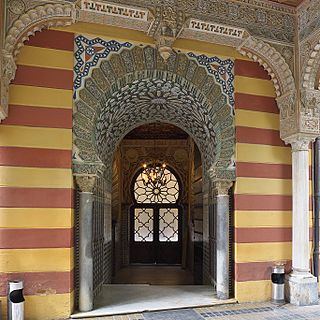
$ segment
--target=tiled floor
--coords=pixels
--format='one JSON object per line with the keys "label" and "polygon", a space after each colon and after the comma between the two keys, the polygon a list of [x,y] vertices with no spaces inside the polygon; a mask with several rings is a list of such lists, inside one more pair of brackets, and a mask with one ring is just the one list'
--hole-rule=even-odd
{"label": "tiled floor", "polygon": [[89,320],[320,320],[320,305],[302,307],[298,307],[287,304],[279,306],[269,303],[246,303],[244,304],[232,304],[209,307],[192,309],[185,309],[181,310],[152,312],[137,314],[117,316],[93,318]]}

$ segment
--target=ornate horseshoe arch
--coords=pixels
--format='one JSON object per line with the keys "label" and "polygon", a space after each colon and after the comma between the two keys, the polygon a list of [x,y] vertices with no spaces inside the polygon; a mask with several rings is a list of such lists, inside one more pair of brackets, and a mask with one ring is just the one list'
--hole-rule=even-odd
{"label": "ornate horseshoe arch", "polygon": [[[9,84],[14,79],[16,70],[16,65],[15,61],[18,54],[25,41],[27,40],[37,32],[50,27],[71,25],[75,20],[75,8],[73,4],[53,3],[51,4],[39,5],[22,14],[13,24],[6,34],[5,41],[1,55],[0,67],[1,75],[1,83],[0,92],[1,96],[0,105],[0,121],[6,118],[8,113]],[[24,8],[18,8],[15,9],[23,12]],[[22,6],[23,2],[19,5]]]}
{"label": "ornate horseshoe arch", "polygon": [[[227,82],[219,81],[210,70],[210,63],[204,57],[200,58],[192,54],[176,53],[172,54],[166,65],[155,48],[137,46],[130,49],[125,47],[118,53],[113,53],[110,59],[101,61],[100,68],[93,69],[91,76],[84,81],[84,88],[80,89],[75,105],[74,124],[74,170],[76,174],[87,173],[90,169],[104,165],[110,169],[114,148],[127,133],[135,127],[147,122],[158,121],[168,122],[178,126],[190,134],[194,139],[203,155],[205,169],[215,179],[235,180],[235,175],[233,159],[235,146],[233,106],[228,102],[232,99],[231,89],[227,87]],[[232,70],[233,62],[229,60],[230,65]],[[233,79],[229,79],[229,86]]]}

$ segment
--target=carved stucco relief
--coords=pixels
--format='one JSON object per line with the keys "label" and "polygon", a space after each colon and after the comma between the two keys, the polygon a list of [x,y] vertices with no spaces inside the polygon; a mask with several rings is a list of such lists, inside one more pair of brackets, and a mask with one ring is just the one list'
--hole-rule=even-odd
{"label": "carved stucco relief", "polygon": [[92,70],[92,76],[84,80],[84,88],[79,90],[78,99],[75,103],[74,126],[75,147],[74,158],[74,169],[82,171],[81,164],[104,163],[110,169],[113,152],[125,134],[140,124],[156,121],[162,121],[174,124],[185,130],[193,137],[204,157],[203,161],[207,171],[216,168],[210,172],[213,178],[233,180],[235,176],[233,159],[234,151],[234,133],[233,108],[228,101],[228,97],[217,83],[215,77],[208,72],[207,68],[202,66],[198,60],[183,53],[172,53],[166,65],[155,48],[135,46],[131,49],[125,48],[119,53],[113,53],[109,59],[102,60],[99,68]]}
{"label": "carved stucco relief", "polygon": [[15,60],[20,49],[25,44],[22,44],[37,32],[50,27],[61,26],[72,24],[75,20],[75,11],[73,5],[66,3],[62,3],[50,1],[45,2],[41,1],[33,1],[27,2],[20,0],[12,0],[8,2],[8,9],[7,30],[4,43],[1,54],[1,61],[0,65],[1,77],[1,83],[0,92],[1,96],[0,105],[0,121],[7,117],[8,111],[9,84],[14,79],[16,68]]}

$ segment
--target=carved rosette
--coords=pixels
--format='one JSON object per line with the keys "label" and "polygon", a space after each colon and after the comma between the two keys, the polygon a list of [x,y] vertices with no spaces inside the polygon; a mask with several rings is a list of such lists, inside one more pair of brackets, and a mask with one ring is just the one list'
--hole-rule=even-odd
{"label": "carved rosette", "polygon": [[77,175],[76,177],[75,175],[76,182],[81,192],[88,193],[93,193],[94,188],[97,177],[96,175],[85,175],[87,176],[81,175]]}
{"label": "carved rosette", "polygon": [[214,192],[216,196],[228,196],[228,192],[231,187],[232,187],[233,183],[232,181],[220,180],[216,181],[215,180],[214,187]]}

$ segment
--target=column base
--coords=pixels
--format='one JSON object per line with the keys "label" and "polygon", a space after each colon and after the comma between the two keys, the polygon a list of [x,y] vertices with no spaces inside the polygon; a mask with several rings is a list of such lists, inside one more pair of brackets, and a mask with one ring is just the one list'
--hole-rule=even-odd
{"label": "column base", "polygon": [[301,306],[313,305],[318,304],[318,287],[317,278],[312,275],[313,274],[308,273],[296,275],[295,273],[292,273],[286,277],[286,287],[285,292],[286,300],[290,303],[294,305]]}

